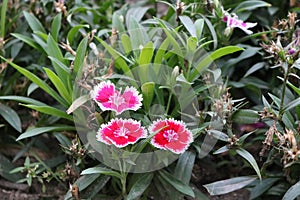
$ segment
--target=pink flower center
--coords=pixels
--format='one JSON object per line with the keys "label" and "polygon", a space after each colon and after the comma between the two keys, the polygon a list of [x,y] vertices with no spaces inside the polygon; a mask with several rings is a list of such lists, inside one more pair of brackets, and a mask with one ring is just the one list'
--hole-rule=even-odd
{"label": "pink flower center", "polygon": [[177,133],[173,130],[167,130],[165,131],[164,131],[163,135],[168,142],[170,142],[178,140],[178,133]]}
{"label": "pink flower center", "polygon": [[118,130],[114,131],[114,136],[117,137],[123,137],[128,138],[127,133],[128,135],[130,131],[126,128],[124,127],[120,127]]}
{"label": "pink flower center", "polygon": [[117,106],[117,107],[122,104],[125,103],[125,99],[120,95],[118,93],[114,93],[113,95],[109,97],[109,103],[111,103]]}

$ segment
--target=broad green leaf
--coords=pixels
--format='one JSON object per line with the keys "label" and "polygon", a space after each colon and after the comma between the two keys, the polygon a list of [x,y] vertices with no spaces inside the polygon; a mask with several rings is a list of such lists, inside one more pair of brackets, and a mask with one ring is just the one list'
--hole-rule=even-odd
{"label": "broad green leaf", "polygon": [[73,126],[52,126],[48,127],[38,127],[32,128],[23,133],[16,139],[18,141],[27,138],[39,135],[47,132],[60,131],[66,131],[73,130],[77,129]]}
{"label": "broad green leaf", "polygon": [[107,168],[101,167],[94,167],[86,169],[81,172],[81,175],[94,174],[103,174],[116,177],[120,179],[122,179],[122,177],[120,173]]}
{"label": "broad green leaf", "polygon": [[19,96],[14,96],[10,95],[8,96],[0,96],[0,100],[4,100],[17,101],[23,103],[31,104],[41,106],[45,106],[46,104],[31,98]]}
{"label": "broad green leaf", "polygon": [[145,173],[139,177],[136,181],[135,183],[130,190],[130,191],[127,197],[127,200],[134,200],[140,197],[148,187],[149,186],[151,182],[153,177],[153,173]]}
{"label": "broad green leaf", "polygon": [[65,86],[61,79],[51,70],[47,68],[44,68],[45,71],[48,77],[51,81],[55,87],[56,89],[59,93],[68,103],[69,104],[71,104],[72,100],[71,94],[70,93]]}
{"label": "broad green leaf", "polygon": [[67,35],[67,38],[68,44],[72,45],[74,40],[75,35],[79,32],[79,29],[84,28],[90,28],[90,27],[89,25],[85,25],[79,24],[81,25],[77,25],[71,28]]}
{"label": "broad green leaf", "polygon": [[139,23],[136,19],[131,16],[130,15],[129,27],[128,31],[131,39],[131,43],[133,50],[139,50],[141,46],[143,46],[147,43],[149,42],[149,37],[144,27],[141,25]]}
{"label": "broad green leaf", "polygon": [[23,13],[28,24],[32,30],[33,32],[38,31],[43,32],[41,33],[46,33],[46,32],[43,26],[40,22],[35,16],[31,14],[26,11],[23,11]]}
{"label": "broad green leaf", "polygon": [[78,76],[80,72],[81,74],[82,72],[82,68],[83,66],[86,53],[87,47],[88,38],[86,37],[84,38],[83,38],[79,45],[77,49],[75,58],[74,63],[74,74]]}
{"label": "broad green leaf", "polygon": [[21,121],[17,113],[12,109],[11,108],[0,103],[0,114],[13,128],[19,132],[23,131],[22,130]]}
{"label": "broad green leaf", "polygon": [[200,72],[201,72],[213,62],[213,61],[226,55],[228,55],[235,52],[243,50],[244,49],[236,46],[227,46],[216,50],[209,55],[204,58],[195,68],[195,69],[192,73],[189,78],[190,81],[194,80]]}
{"label": "broad green leaf", "polygon": [[60,13],[58,14],[54,17],[52,24],[51,29],[52,38],[53,37],[55,41],[58,41],[58,37],[61,26],[62,14]]}
{"label": "broad green leaf", "polygon": [[179,16],[179,18],[182,23],[186,29],[187,29],[191,36],[197,38],[197,34],[195,26],[193,22],[190,17],[186,16],[185,16],[181,15],[183,16]]}
{"label": "broad green leaf", "polygon": [[272,5],[264,1],[258,0],[246,0],[248,1],[244,1],[234,8],[232,12],[236,13],[240,13],[241,12],[254,10],[254,9],[262,7],[269,7]]}
{"label": "broad green leaf", "polygon": [[88,95],[85,95],[81,96],[75,100],[73,102],[66,112],[68,113],[66,114],[69,114],[76,110],[78,108],[85,103],[90,99],[90,96]]}
{"label": "broad green leaf", "polygon": [[140,57],[139,60],[139,65],[145,65],[151,63],[152,57],[153,57],[154,49],[153,44],[151,41],[149,42],[145,45],[141,51]]}
{"label": "broad green leaf", "polygon": [[37,76],[26,69],[15,64],[6,59],[1,56],[0,57],[0,58],[7,62],[9,64],[13,67],[30,80],[36,84],[47,93],[55,99],[60,103],[65,106],[68,107],[68,105],[66,101],[61,97],[48,85],[38,77]]}
{"label": "broad green leaf", "polygon": [[132,50],[131,42],[130,41],[130,37],[126,34],[122,34],[121,38],[122,44],[123,47],[126,55],[128,55]]}
{"label": "broad green leaf", "polygon": [[288,189],[288,190],[284,195],[282,199],[283,200],[293,200],[300,196],[300,181],[298,182]]}
{"label": "broad green leaf", "polygon": [[147,11],[148,10],[151,8],[148,6],[138,6],[136,7],[132,7],[127,11],[126,16],[127,27],[129,27],[129,25],[131,18],[133,18],[138,22],[140,22],[143,17]]}
{"label": "broad green leaf", "polygon": [[146,111],[149,110],[151,104],[154,96],[155,83],[153,82],[146,82],[148,83],[144,83],[141,87],[143,98],[143,106],[144,106]]}
{"label": "broad green leaf", "polygon": [[200,40],[202,36],[202,33],[204,25],[204,20],[202,19],[197,19],[195,22],[196,35],[198,40]]}
{"label": "broad green leaf", "polygon": [[216,182],[204,185],[202,185],[206,188],[210,195],[220,195],[229,193],[233,191],[235,191],[244,187],[248,185],[257,179],[256,177],[248,176],[245,176],[241,177],[237,177]]}
{"label": "broad green leaf", "polygon": [[21,105],[35,110],[46,114],[59,117],[70,120],[71,121],[73,121],[73,117],[72,116],[67,114],[67,113],[56,108],[49,106],[41,106],[26,104],[21,104]]}
{"label": "broad green leaf", "polygon": [[260,117],[259,116],[258,112],[254,111],[255,110],[245,109],[240,109],[233,114],[232,118],[233,122],[240,124],[251,124],[256,123],[258,122]]}
{"label": "broad green leaf", "polygon": [[123,33],[125,32],[124,22],[125,18],[121,13],[120,11],[117,11],[113,13],[112,20],[112,27],[118,31],[118,32]]}
{"label": "broad green leaf", "polygon": [[174,175],[177,179],[181,180],[184,184],[189,184],[192,173],[192,172],[194,165],[196,155],[192,152],[186,151],[182,154],[181,154],[178,160],[175,168]]}
{"label": "broad green leaf", "polygon": [[173,187],[177,190],[183,194],[193,197],[195,197],[194,194],[193,190],[187,185],[185,184],[180,180],[179,180],[176,178],[171,174],[164,170],[160,170],[159,173],[160,176]]}
{"label": "broad green leaf", "polygon": [[38,50],[43,51],[44,51],[33,39],[27,36],[17,33],[11,33],[11,35],[20,40],[24,42],[30,46]]}
{"label": "broad green leaf", "polygon": [[261,179],[261,175],[260,170],[255,159],[254,158],[249,152],[242,148],[240,148],[236,150],[237,154],[243,157],[253,168],[256,172],[259,178],[260,179]]}
{"label": "broad green leaf", "polygon": [[272,184],[273,186],[275,182],[279,180],[279,178],[267,178],[265,179],[264,179],[260,181],[259,180],[256,186],[255,184],[255,187],[251,189],[250,198],[250,200],[254,199],[260,196],[265,192],[272,187]]}

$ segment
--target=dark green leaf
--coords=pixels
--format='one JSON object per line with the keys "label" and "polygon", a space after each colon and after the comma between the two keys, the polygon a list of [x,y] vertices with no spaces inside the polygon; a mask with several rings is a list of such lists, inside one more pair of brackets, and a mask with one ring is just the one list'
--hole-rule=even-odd
{"label": "dark green leaf", "polygon": [[153,173],[145,173],[138,178],[135,183],[130,190],[130,191],[127,197],[127,200],[133,200],[139,198],[144,192],[147,189],[151,182],[153,177]]}
{"label": "dark green leaf", "polygon": [[11,108],[0,103],[0,115],[15,129],[19,132],[23,131],[22,130],[21,121],[17,113],[12,109]]}
{"label": "dark green leaf", "polygon": [[256,161],[252,155],[247,151],[244,149],[240,148],[236,150],[237,154],[243,157],[253,168],[256,172],[259,178],[260,179],[261,179],[261,175],[260,170],[258,166]]}
{"label": "dark green leaf", "polygon": [[192,189],[187,185],[182,182],[166,171],[164,170],[160,170],[159,173],[161,177],[173,187],[177,190],[183,194],[193,197],[194,197],[194,193]]}
{"label": "dark green leaf", "polygon": [[18,141],[27,138],[39,135],[43,133],[57,131],[62,131],[75,130],[75,127],[73,126],[52,126],[50,127],[44,127],[32,128],[28,130],[22,134],[16,139]]}
{"label": "dark green leaf", "polygon": [[120,173],[107,168],[101,167],[94,167],[86,169],[81,172],[81,175],[94,174],[103,174],[116,177],[120,179],[122,179],[122,177]]}
{"label": "dark green leaf", "polygon": [[55,41],[58,41],[58,37],[61,26],[62,15],[60,12],[59,14],[54,17],[56,18],[54,18],[52,23],[51,30],[52,37],[53,37]]}
{"label": "dark green leaf", "polygon": [[249,176],[246,176],[242,177],[237,177],[216,182],[204,185],[202,185],[206,188],[210,195],[220,195],[229,193],[233,191],[235,191],[244,187],[248,185],[258,178],[250,176]]}
{"label": "dark green leaf", "polygon": [[83,38],[79,45],[77,49],[76,56],[74,62],[74,74],[78,76],[80,72],[81,73],[82,73],[82,69],[86,53],[87,47],[88,38],[86,37],[84,38]]}
{"label": "dark green leaf", "polygon": [[282,200],[293,200],[300,196],[300,181],[298,182],[288,189],[288,190],[283,197]]}
{"label": "dark green leaf", "polygon": [[33,15],[25,11],[23,11],[23,13],[26,19],[28,24],[32,30],[33,32],[38,31],[43,33],[47,33],[46,32],[43,26],[37,18]]}

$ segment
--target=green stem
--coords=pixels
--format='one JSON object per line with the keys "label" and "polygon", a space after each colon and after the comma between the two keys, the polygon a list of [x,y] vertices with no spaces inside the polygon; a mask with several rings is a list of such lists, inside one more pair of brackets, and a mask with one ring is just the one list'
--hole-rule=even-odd
{"label": "green stem", "polygon": [[1,37],[4,41],[5,33],[5,23],[6,15],[8,0],[3,0],[1,12],[1,21],[0,28],[1,26],[0,33],[0,39]]}
{"label": "green stem", "polygon": [[284,77],[282,89],[281,99],[279,111],[279,115],[278,117],[280,121],[281,121],[284,110],[283,107],[284,109],[284,100],[286,89],[287,84],[288,76],[290,69],[289,65],[288,68],[288,70],[287,68],[285,75],[284,73]]}
{"label": "green stem", "polygon": [[166,113],[167,114],[168,114],[170,107],[172,97],[172,93],[169,93],[169,96],[167,104]]}

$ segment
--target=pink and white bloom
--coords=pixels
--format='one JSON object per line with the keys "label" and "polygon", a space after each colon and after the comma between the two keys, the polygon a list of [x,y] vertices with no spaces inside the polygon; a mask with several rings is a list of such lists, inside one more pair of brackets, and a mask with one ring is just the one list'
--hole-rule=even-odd
{"label": "pink and white bloom", "polygon": [[141,126],[141,123],[135,120],[131,119],[113,119],[107,124],[102,124],[96,135],[97,140],[106,144],[110,145],[112,144],[119,148],[121,148],[127,146],[127,145],[136,143],[140,138],[145,138],[147,137],[147,133],[144,128],[144,127]]}
{"label": "pink and white bloom", "polygon": [[231,14],[226,13],[224,17],[223,16],[223,21],[227,23],[227,27],[231,29],[235,28],[239,28],[245,32],[246,34],[250,34],[254,33],[250,30],[247,29],[254,27],[258,24],[256,23],[245,22],[239,19],[237,15],[233,14],[233,16],[229,15]]}
{"label": "pink and white bloom", "polygon": [[115,111],[117,115],[122,113],[124,111],[129,110],[133,110],[135,111],[142,107],[142,95],[140,95],[136,89],[137,88],[127,86],[124,91],[123,93],[122,93],[116,89],[114,84],[109,81],[105,81],[95,86],[92,92],[92,96],[99,106],[103,111],[110,110]]}
{"label": "pink and white bloom", "polygon": [[164,120],[158,120],[153,123],[149,129],[150,129],[150,134],[155,134],[151,140],[151,144],[157,148],[171,151],[174,153],[179,154],[184,152],[189,146],[193,141],[193,136],[191,132],[187,129],[183,121],[179,121],[172,119],[168,119]]}

